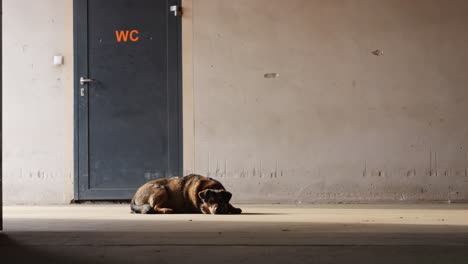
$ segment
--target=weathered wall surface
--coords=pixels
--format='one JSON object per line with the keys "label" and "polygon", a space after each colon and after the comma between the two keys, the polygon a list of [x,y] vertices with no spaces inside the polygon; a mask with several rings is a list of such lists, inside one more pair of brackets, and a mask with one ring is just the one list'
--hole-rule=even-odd
{"label": "weathered wall surface", "polygon": [[[73,140],[70,127],[73,121],[71,98],[72,44],[71,1],[53,0],[32,1],[26,0],[3,0],[3,130],[3,159],[4,203],[9,204],[53,204],[68,203],[72,198],[73,191],[70,153]],[[64,66],[53,66],[53,55],[65,55],[65,62]]]}
{"label": "weathered wall surface", "polygon": [[[468,200],[468,123],[466,117],[468,110],[468,37],[466,33],[468,2],[462,0],[444,1],[434,0],[332,1],[310,0],[197,0],[193,2],[194,120],[194,171],[220,179],[234,192],[236,201],[321,202],[362,201]],[[277,78],[265,78],[265,73],[278,73]],[[380,56],[371,54],[377,49],[384,53]]]}
{"label": "weathered wall surface", "polygon": [[[468,124],[465,117],[468,109],[468,65],[467,2],[462,0],[444,1],[433,0],[331,1],[307,0],[183,0],[187,12],[184,18],[184,158],[185,170],[206,174],[219,179],[234,192],[235,201],[278,202],[313,202],[447,200],[468,200]],[[73,189],[72,4],[72,0],[3,0],[3,41],[4,197],[6,204],[67,204],[72,198]],[[57,54],[65,55],[65,65],[58,67],[52,65],[52,57]],[[265,78],[266,73],[278,73],[277,78]],[[371,53],[378,49],[384,53],[380,57]]]}

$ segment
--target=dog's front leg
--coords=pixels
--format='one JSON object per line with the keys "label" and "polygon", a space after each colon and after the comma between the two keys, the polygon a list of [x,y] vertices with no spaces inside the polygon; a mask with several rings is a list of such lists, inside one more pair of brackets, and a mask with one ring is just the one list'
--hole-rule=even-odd
{"label": "dog's front leg", "polygon": [[208,206],[204,205],[206,204],[201,204],[199,208],[200,208],[200,211],[204,214],[211,214],[210,210],[209,210]]}
{"label": "dog's front leg", "polygon": [[232,214],[241,214],[242,212],[243,211],[239,208],[237,208],[233,207],[230,203],[229,205],[229,213]]}

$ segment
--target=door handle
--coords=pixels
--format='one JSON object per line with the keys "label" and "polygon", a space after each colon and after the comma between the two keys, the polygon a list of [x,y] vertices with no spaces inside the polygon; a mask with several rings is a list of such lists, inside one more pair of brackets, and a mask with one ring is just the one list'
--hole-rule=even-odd
{"label": "door handle", "polygon": [[80,85],[85,85],[83,84],[95,82],[95,80],[93,79],[88,78],[80,77]]}
{"label": "door handle", "polygon": [[171,6],[170,7],[170,11],[173,12],[174,16],[177,17],[182,16],[182,7],[178,5],[173,5]]}

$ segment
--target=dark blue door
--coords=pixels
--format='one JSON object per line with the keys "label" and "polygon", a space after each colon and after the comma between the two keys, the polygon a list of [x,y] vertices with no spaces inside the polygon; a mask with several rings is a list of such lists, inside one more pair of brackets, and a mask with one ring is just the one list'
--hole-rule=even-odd
{"label": "dark blue door", "polygon": [[177,5],[178,1],[162,0],[75,0],[75,39],[77,118],[77,173],[75,195],[77,200],[118,199],[129,199],[138,187],[146,181],[162,177],[180,175],[181,166],[180,73],[180,18],[170,11],[171,5]]}

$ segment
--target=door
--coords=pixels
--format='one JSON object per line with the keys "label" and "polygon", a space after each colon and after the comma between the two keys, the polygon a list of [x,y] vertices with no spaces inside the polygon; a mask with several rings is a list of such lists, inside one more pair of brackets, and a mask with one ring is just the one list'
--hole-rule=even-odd
{"label": "door", "polygon": [[181,135],[180,34],[180,18],[170,10],[171,6],[180,4],[178,0],[74,0],[75,36],[75,96],[76,100],[75,159],[75,200],[99,200],[130,199],[140,185],[152,179],[180,175],[181,169]]}

